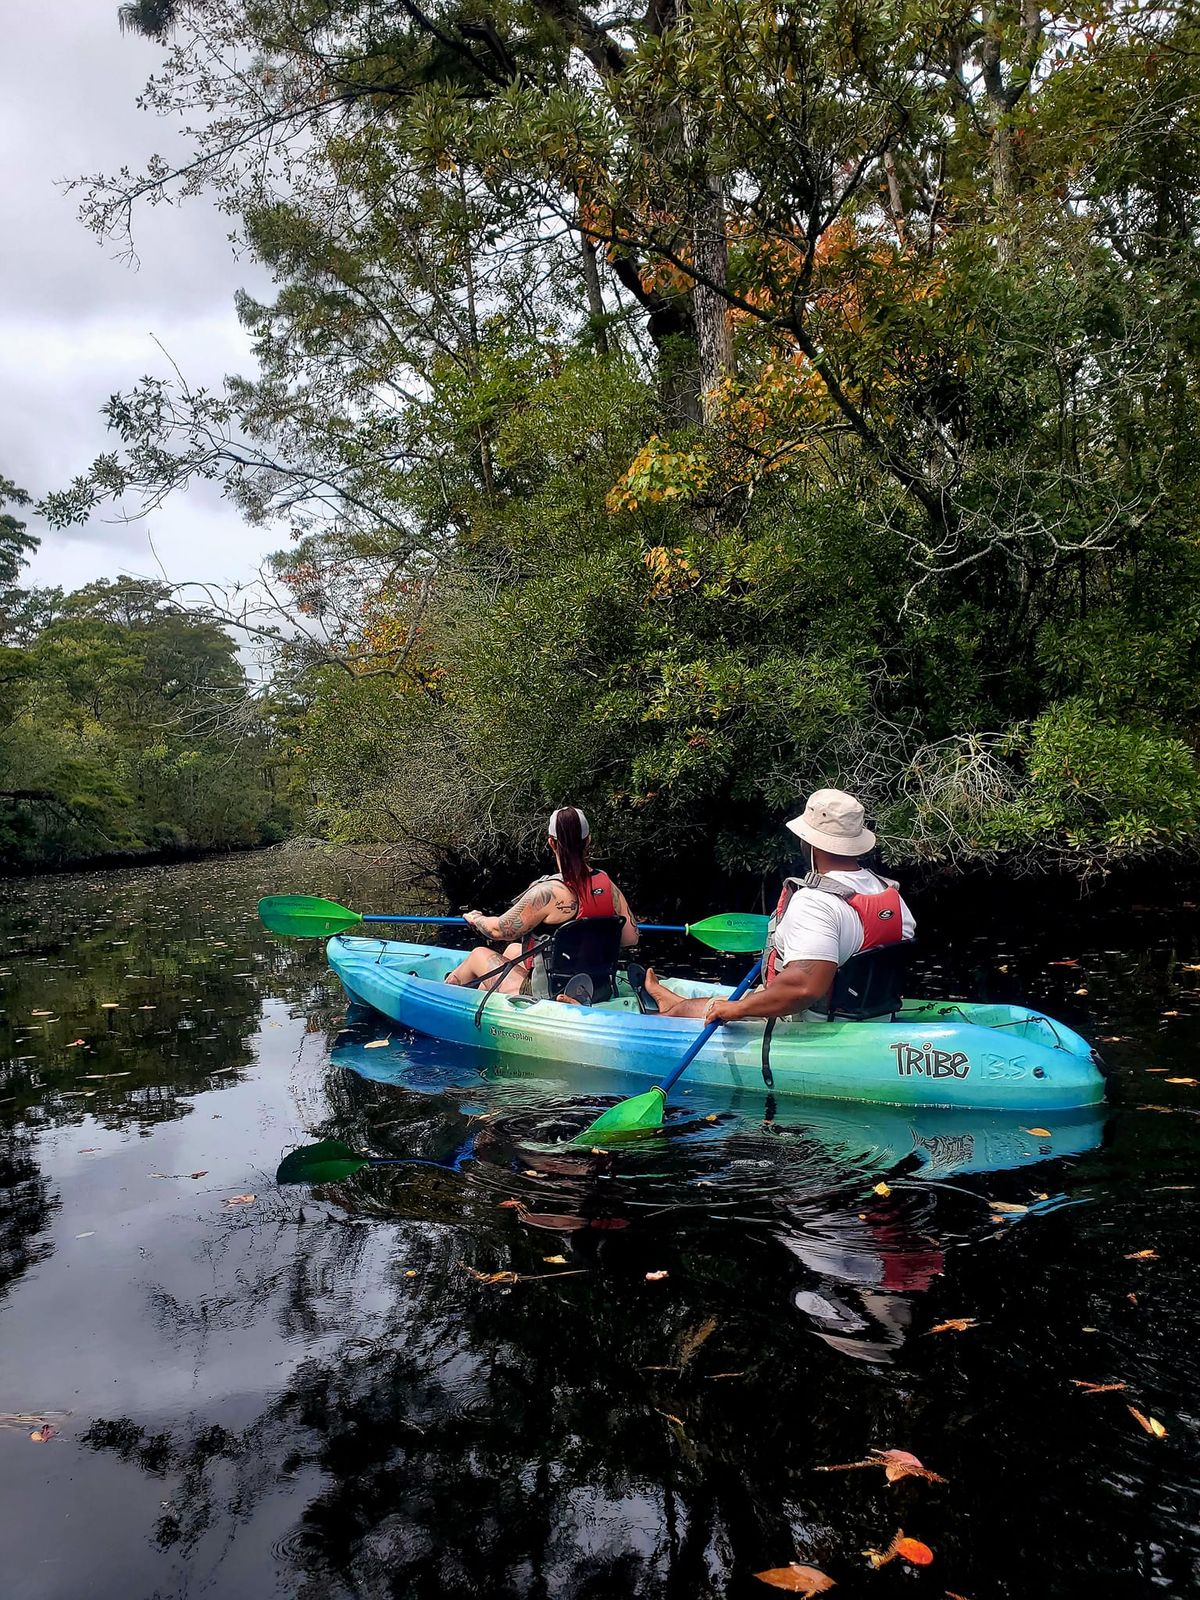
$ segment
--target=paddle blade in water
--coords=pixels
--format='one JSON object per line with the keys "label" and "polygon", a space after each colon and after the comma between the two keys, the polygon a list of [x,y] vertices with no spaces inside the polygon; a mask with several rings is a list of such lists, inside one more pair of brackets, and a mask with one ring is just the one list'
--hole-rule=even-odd
{"label": "paddle blade in water", "polygon": [[275,1180],[281,1184],[297,1183],[316,1184],[342,1181],[369,1164],[368,1160],[358,1155],[341,1141],[327,1140],[291,1152],[279,1165]]}
{"label": "paddle blade in water", "polygon": [[296,937],[329,937],[363,921],[360,914],[331,901],[304,895],[278,895],[260,899],[258,910],[261,921],[274,934]]}
{"label": "paddle blade in water", "polygon": [[654,1131],[662,1126],[666,1097],[660,1088],[656,1087],[646,1092],[621,1102],[607,1110],[571,1142],[576,1145],[590,1145],[601,1144],[609,1140],[632,1137],[642,1133]]}
{"label": "paddle blade in water", "polygon": [[740,913],[728,913],[715,915],[686,927],[690,936],[714,949],[730,953],[757,952],[765,948],[769,920],[766,916]]}

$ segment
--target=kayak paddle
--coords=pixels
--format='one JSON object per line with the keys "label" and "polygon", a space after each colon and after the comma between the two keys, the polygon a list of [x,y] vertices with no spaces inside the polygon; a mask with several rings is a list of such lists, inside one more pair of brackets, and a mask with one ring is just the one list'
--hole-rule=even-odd
{"label": "kayak paddle", "polygon": [[386,1158],[366,1156],[357,1153],[339,1140],[325,1140],[292,1151],[281,1162],[276,1173],[276,1182],[280,1184],[302,1183],[311,1185],[340,1182],[368,1166],[419,1165],[433,1166],[445,1170],[458,1170],[467,1152],[467,1145],[461,1148],[444,1162],[426,1158]]}
{"label": "kayak paddle", "polygon": [[[295,937],[329,937],[360,924],[388,923],[427,924],[437,926],[467,926],[463,917],[420,914],[361,914],[331,901],[304,895],[278,895],[261,899],[258,909],[261,920],[271,933]],[[715,950],[731,953],[758,951],[765,946],[768,920],[765,916],[742,913],[726,913],[712,916],[695,924],[675,925],[644,923],[639,926],[643,932],[666,932],[687,934]]]}
{"label": "kayak paddle", "polygon": [[[668,1093],[707,1042],[722,1024],[715,1021],[708,1024],[693,1042],[679,1063],[663,1083],[607,1109],[586,1129],[572,1140],[571,1144],[597,1144],[608,1138],[634,1135],[661,1127]],[[751,987],[758,977],[762,964],[760,959],[728,998],[732,1000],[740,999]]]}

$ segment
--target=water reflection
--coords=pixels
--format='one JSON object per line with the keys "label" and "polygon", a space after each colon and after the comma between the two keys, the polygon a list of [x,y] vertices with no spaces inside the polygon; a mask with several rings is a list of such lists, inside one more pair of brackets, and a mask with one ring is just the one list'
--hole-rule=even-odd
{"label": "water reflection", "polygon": [[[366,906],[396,898],[387,882],[351,881],[337,860],[233,862],[30,885],[9,896],[0,1025],[0,1332],[6,1356],[0,1407],[71,1412],[52,1446],[0,1429],[6,1593],[29,1600],[88,1594],[367,1596],[713,1597],[752,1592],[752,1572],[796,1558],[824,1568],[845,1588],[899,1593],[916,1581],[971,1596],[1186,1595],[1199,1557],[1192,1395],[1200,1377],[1191,1318],[1197,1264],[1194,1093],[1184,1084],[1197,1036],[1178,916],[1160,953],[1149,924],[1123,987],[1118,925],[1069,934],[1051,920],[995,960],[970,940],[936,985],[951,993],[974,965],[997,998],[1014,988],[1111,1036],[1127,1102],[1165,1109],[1075,1112],[1030,1126],[1014,1119],[719,1095],[682,1084],[664,1137],[599,1157],[562,1148],[613,1087],[568,1073],[551,1082],[496,1073],[347,1011],[315,947],[266,940],[252,919],[258,894],[287,886]],[[276,1190],[270,1176],[284,1151],[321,1137],[438,1166],[368,1169],[330,1188]],[[880,1474],[814,1472],[888,1446],[917,1451],[949,1484],[886,1486]],[[901,1525],[938,1552],[933,1575],[871,1574],[859,1554]],[[1151,1440],[1128,1417],[1126,1401],[1165,1421],[1167,1439]],[[1095,1016],[1069,1015],[1074,988],[1092,987]],[[1089,1397],[1073,1378],[1129,1387]]]}

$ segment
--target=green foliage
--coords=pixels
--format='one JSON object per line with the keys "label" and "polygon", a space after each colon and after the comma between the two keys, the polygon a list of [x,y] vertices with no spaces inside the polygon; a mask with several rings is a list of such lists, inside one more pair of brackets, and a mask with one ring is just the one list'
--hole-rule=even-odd
{"label": "green foliage", "polygon": [[216,849],[262,842],[281,836],[288,812],[270,791],[274,773],[273,734],[268,716],[252,702],[230,637],[212,624],[173,604],[163,586],[121,580],[96,582],[64,598],[58,592],[18,591],[6,618],[9,636],[18,642],[0,650],[0,679],[7,689],[0,727],[0,866],[38,866],[112,854]]}
{"label": "green foliage", "polygon": [[[893,855],[1098,858],[1196,844],[1200,441],[1200,28],[1192,6],[990,7],[987,20],[944,1],[656,4],[634,18],[586,0],[501,0],[483,16],[451,3],[383,11],[366,0],[190,0],[127,8],[127,24],[184,40],[146,92],[155,110],[213,107],[186,165],[92,185],[83,210],[102,234],[121,230],[135,198],[212,184],[279,286],[270,303],[241,302],[259,370],[210,395],[154,378],[108,404],[117,447],[43,508],[62,525],[118,493],[150,502],[194,480],[219,482],[253,519],[282,518],[290,540],[274,571],[290,602],[274,619],[279,693],[312,824],[339,838],[404,837],[445,858],[483,856],[536,836],[545,808],[570,796],[596,811],[612,848],[645,865],[662,856],[752,874],[775,869],[788,847],[777,822],[807,788],[834,781],[860,791],[880,816]],[[132,646],[120,596],[56,602],[41,635],[78,709],[94,683],[130,718],[143,684],[220,683],[219,647],[165,638],[152,666]],[[136,781],[184,796],[189,772],[173,746]],[[62,727],[85,737],[80,709]]]}

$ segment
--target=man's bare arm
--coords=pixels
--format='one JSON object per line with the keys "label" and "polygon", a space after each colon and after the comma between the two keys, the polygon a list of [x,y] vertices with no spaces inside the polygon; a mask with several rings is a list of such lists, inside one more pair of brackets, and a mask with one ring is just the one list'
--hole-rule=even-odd
{"label": "man's bare arm", "polygon": [[735,1002],[719,1002],[723,1020],[728,1021],[774,1018],[800,1012],[828,995],[838,968],[836,962],[817,960],[799,960],[788,963],[780,969],[772,983]]}

